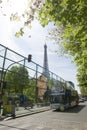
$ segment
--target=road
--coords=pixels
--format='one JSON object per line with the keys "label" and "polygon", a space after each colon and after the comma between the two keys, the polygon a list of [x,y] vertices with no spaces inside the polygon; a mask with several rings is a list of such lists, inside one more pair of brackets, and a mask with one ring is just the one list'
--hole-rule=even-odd
{"label": "road", "polygon": [[56,111],[52,111],[52,110],[36,114],[22,117],[18,118],[5,121],[5,120],[0,122],[0,130],[87,130],[87,102],[83,102],[85,103],[80,103],[79,106],[68,110],[64,112]]}

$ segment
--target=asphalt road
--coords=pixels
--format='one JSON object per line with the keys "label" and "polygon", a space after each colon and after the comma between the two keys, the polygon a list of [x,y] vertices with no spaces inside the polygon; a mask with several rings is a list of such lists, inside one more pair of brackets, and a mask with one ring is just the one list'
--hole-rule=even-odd
{"label": "asphalt road", "polygon": [[0,130],[87,130],[87,102],[83,102],[85,103],[80,103],[78,107],[75,107],[71,109],[69,109],[64,112],[56,111],[52,111],[52,110],[36,114],[22,117],[6,121],[1,121],[0,124]]}

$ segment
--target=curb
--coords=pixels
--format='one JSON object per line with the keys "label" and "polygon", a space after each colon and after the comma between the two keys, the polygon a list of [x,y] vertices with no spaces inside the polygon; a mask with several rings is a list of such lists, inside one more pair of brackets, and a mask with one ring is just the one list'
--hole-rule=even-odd
{"label": "curb", "polygon": [[51,110],[50,107],[48,108],[41,108],[33,111],[20,114],[18,114],[14,117],[16,118],[20,118],[21,117],[30,115],[35,114],[42,112],[48,111]]}
{"label": "curb", "polygon": [[9,120],[22,117],[25,116],[26,116],[39,113],[42,112],[48,111],[51,110],[50,107],[41,107],[43,108],[38,108],[35,110],[24,113],[16,114],[15,117],[8,117],[2,116],[0,117],[0,121],[6,120],[4,121]]}

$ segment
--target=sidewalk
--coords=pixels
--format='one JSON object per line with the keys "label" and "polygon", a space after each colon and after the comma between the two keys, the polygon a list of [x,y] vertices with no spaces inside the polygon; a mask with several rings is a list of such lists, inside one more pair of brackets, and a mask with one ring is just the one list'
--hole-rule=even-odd
{"label": "sidewalk", "polygon": [[20,109],[16,111],[16,118],[29,115],[34,114],[41,112],[47,111],[50,110],[50,106],[45,106],[47,107],[41,107],[27,108],[28,109],[22,108],[18,108]]}
{"label": "sidewalk", "polygon": [[[39,107],[29,108],[25,109],[24,107],[20,107],[15,109],[15,118],[23,117],[24,116],[28,116],[29,115],[38,113],[50,110],[50,106],[46,106],[44,107]],[[10,117],[0,116],[0,121],[1,121],[7,118],[8,119],[12,119],[12,117]]]}

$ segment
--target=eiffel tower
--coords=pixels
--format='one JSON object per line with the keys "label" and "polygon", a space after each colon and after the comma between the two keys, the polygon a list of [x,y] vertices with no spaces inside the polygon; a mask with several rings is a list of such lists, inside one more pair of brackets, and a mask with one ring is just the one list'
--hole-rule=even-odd
{"label": "eiffel tower", "polygon": [[45,43],[44,48],[44,58],[43,69],[43,73],[42,74],[48,78],[50,77],[49,69],[48,64],[47,51],[47,45]]}

